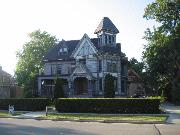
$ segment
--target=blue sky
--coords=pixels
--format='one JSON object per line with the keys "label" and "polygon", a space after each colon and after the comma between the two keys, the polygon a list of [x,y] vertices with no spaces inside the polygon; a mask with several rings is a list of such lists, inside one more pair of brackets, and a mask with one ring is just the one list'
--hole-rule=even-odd
{"label": "blue sky", "polygon": [[17,62],[16,55],[16,51],[21,50],[24,43],[29,40],[27,34],[35,30],[39,29],[43,31],[46,31],[51,34],[56,36],[59,40],[63,39],[67,40],[76,39],[80,39],[86,32],[91,38],[95,37],[94,32],[102,18],[106,16],[109,17],[119,30],[120,32],[117,36],[117,41],[121,43],[122,47],[122,51],[125,52],[129,59],[134,57],[140,60],[143,49],[143,44],[146,44],[146,41],[142,38],[147,27],[153,28],[152,27],[157,24],[153,21],[148,21],[143,18],[144,9],[146,5],[152,2],[154,0],[14,0],[5,0],[0,2],[0,64],[4,70],[12,74],[14,74],[15,67]]}

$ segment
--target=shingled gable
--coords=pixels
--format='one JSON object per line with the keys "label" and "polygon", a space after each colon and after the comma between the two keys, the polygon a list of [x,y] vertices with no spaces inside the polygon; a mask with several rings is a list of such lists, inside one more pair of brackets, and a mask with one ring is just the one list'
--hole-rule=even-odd
{"label": "shingled gable", "polygon": [[74,77],[79,76],[86,76],[89,80],[90,78],[90,80],[94,78],[92,74],[86,66],[80,63],[79,63],[74,70],[70,77],[71,78],[73,78],[74,75]]}
{"label": "shingled gable", "polygon": [[87,34],[85,33],[81,39],[76,47],[72,53],[71,57],[75,57],[74,58],[77,56],[81,49],[84,45],[87,41],[88,42],[90,46],[90,47],[94,54],[98,52],[97,48],[96,48]]}
{"label": "shingled gable", "polygon": [[104,17],[101,21],[94,33],[96,34],[101,31],[106,31],[111,32],[115,34],[119,33],[119,31],[116,27],[108,17]]}

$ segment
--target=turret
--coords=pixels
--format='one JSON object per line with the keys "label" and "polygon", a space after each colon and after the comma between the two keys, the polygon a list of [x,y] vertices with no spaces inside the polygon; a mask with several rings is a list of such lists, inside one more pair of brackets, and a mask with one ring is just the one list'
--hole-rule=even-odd
{"label": "turret", "polygon": [[112,47],[116,46],[116,34],[120,33],[119,32],[119,31],[116,27],[108,17],[104,17],[98,26],[94,33],[97,34],[98,40],[98,45],[99,47],[106,46]]}

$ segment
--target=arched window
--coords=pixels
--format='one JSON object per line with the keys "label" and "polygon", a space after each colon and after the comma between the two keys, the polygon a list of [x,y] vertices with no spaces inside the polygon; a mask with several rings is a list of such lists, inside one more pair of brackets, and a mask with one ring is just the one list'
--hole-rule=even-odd
{"label": "arched window", "polygon": [[109,35],[109,44],[113,43],[112,42],[111,37],[113,36]]}
{"label": "arched window", "polygon": [[112,43],[115,43],[115,36],[112,36]]}
{"label": "arched window", "polygon": [[109,43],[108,42],[107,39],[108,41],[108,35],[105,35],[105,44]]}

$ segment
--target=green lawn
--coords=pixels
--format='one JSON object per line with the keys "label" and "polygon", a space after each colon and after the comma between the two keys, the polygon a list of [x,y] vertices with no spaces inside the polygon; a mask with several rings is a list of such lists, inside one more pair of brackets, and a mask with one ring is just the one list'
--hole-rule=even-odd
{"label": "green lawn", "polygon": [[0,112],[0,117],[10,116],[11,115],[7,112]]}
{"label": "green lawn", "polygon": [[136,121],[160,121],[162,122],[166,120],[167,116],[163,115],[157,116],[147,116],[143,115],[141,116],[137,115],[139,116],[125,115],[113,115],[97,114],[66,114],[62,113],[64,114],[48,114],[48,116],[44,116],[40,118],[53,119],[64,119],[81,120],[120,120],[127,121],[125,120]]}
{"label": "green lawn", "polygon": [[[7,112],[5,111],[1,112],[0,113],[0,117],[2,117],[13,116]],[[15,112],[13,115],[14,116],[24,114],[20,112]]]}

